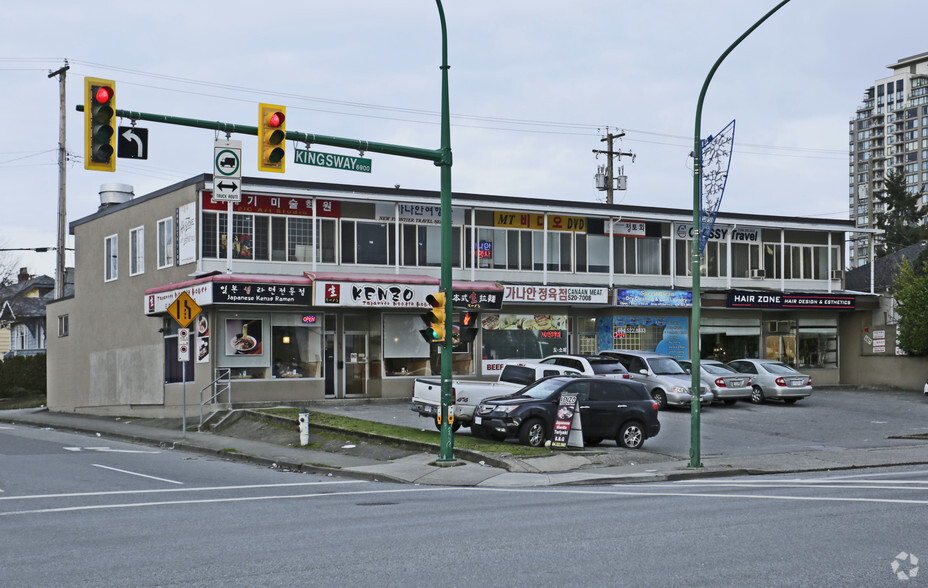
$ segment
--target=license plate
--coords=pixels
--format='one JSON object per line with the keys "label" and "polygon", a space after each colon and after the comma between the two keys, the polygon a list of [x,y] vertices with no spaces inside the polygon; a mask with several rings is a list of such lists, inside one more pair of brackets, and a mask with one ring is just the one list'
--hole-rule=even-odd
{"label": "license plate", "polygon": [[803,380],[801,379],[793,379],[792,381],[792,385],[795,386],[802,386],[803,384]]}
{"label": "license plate", "polygon": [[739,387],[743,386],[743,380],[739,379],[735,379],[737,380],[731,380],[731,386],[734,387]]}
{"label": "license plate", "polygon": [[482,418],[479,416],[475,416],[473,419],[474,424],[480,425],[482,422]]}

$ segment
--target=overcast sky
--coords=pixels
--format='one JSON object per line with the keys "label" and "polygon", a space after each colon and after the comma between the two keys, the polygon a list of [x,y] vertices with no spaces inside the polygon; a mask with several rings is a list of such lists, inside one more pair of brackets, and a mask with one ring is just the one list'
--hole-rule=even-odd
{"label": "overcast sky", "polygon": [[[437,149],[440,145],[440,25],[434,0],[360,0],[353,2],[198,2],[163,0],[157,3],[38,0],[6,4],[0,26],[0,105],[5,119],[0,141],[0,248],[41,247],[56,245],[59,92],[57,78],[47,78],[67,61],[67,209],[69,223],[97,211],[101,183],[130,183],[138,196],[212,169],[214,131],[141,122],[150,131],[148,161],[118,160],[116,173],[84,171],[81,102],[84,76],[116,80],[116,108],[256,126],[259,102],[287,105],[287,130]],[[453,191],[585,202],[605,201],[605,193],[595,190],[593,175],[606,160],[593,155],[607,129],[626,132],[618,147],[637,156],[621,158],[629,189],[616,193],[616,203],[689,209],[692,203],[691,159],[696,101],[710,67],[731,43],[777,3],[773,0],[573,0],[445,0],[449,48]],[[737,47],[716,72],[704,101],[703,137],[736,120],[735,148],[722,211],[824,218],[848,218],[848,123],[872,81],[890,74],[885,65],[928,50],[924,32],[928,6],[923,0],[898,0],[885,7],[866,0],[792,0]],[[256,138],[241,135],[245,176],[438,190],[439,170],[430,163],[370,153],[373,173],[357,173],[293,164],[293,144],[288,144],[286,175],[257,172]],[[14,253],[32,273],[54,274],[54,253]],[[319,146],[315,150],[358,155],[351,151]]]}

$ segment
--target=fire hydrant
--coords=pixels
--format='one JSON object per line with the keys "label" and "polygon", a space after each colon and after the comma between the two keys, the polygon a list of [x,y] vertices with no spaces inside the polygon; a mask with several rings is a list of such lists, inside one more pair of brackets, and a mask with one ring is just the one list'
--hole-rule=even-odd
{"label": "fire hydrant", "polygon": [[300,442],[301,446],[306,446],[309,442],[309,425],[308,410],[304,408],[300,410],[299,417],[299,422]]}

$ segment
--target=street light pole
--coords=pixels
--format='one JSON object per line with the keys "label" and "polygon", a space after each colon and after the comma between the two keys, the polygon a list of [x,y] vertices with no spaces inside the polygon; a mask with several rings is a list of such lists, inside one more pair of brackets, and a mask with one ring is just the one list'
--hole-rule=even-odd
{"label": "street light pole", "polygon": [[700,452],[700,408],[699,393],[701,384],[700,373],[700,328],[701,284],[699,240],[701,233],[701,216],[700,212],[702,168],[701,145],[701,120],[703,104],[709,83],[723,60],[752,32],[791,0],[782,0],[729,46],[718,59],[710,70],[701,89],[698,100],[695,119],[693,189],[693,235],[691,257],[692,295],[692,310],[690,330],[691,386],[691,442],[689,467],[702,467]]}

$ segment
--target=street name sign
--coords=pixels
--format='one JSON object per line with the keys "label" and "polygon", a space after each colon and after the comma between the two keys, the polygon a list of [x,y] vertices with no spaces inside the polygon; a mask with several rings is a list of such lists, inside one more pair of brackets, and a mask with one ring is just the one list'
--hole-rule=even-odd
{"label": "street name sign", "polygon": [[366,158],[296,149],[294,152],[294,163],[329,168],[340,169],[359,172],[371,173],[372,159]]}
{"label": "street name sign", "polygon": [[214,167],[212,200],[236,203],[241,202],[241,160],[242,142],[237,140],[216,140],[214,147]]}

